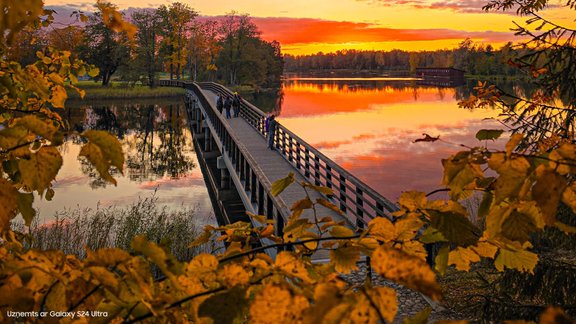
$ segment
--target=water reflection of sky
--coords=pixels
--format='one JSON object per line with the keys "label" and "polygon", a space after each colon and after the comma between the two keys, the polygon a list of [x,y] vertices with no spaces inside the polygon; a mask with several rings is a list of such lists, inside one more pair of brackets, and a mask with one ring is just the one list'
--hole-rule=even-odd
{"label": "water reflection of sky", "polygon": [[169,108],[158,106],[141,107],[127,106],[125,107],[105,107],[107,113],[103,114],[99,108],[83,107],[73,113],[71,124],[75,127],[106,129],[115,134],[122,134],[121,141],[126,158],[124,174],[112,173],[118,182],[117,186],[101,181],[92,167],[77,157],[82,143],[77,139],[71,138],[60,148],[64,163],[53,184],[56,195],[50,202],[36,198],[35,207],[40,211],[40,221],[51,219],[58,210],[84,208],[95,209],[99,207],[120,206],[128,206],[142,198],[149,198],[155,195],[159,207],[178,208],[195,208],[204,222],[213,212],[207,191],[192,145],[191,133],[186,128],[185,115],[179,106]]}
{"label": "water reflection of sky", "polygon": [[[357,87],[351,88],[344,84],[310,82],[300,81],[285,83],[283,104],[279,121],[301,137],[389,199],[396,199],[402,191],[415,189],[429,191],[439,188],[442,174],[441,159],[447,157],[461,149],[460,144],[471,145],[481,145],[473,136],[481,128],[503,128],[496,121],[485,119],[497,116],[497,112],[492,110],[472,111],[458,108],[455,89],[430,87]],[[414,139],[421,138],[423,133],[441,137],[442,141],[431,143],[413,143]]]}

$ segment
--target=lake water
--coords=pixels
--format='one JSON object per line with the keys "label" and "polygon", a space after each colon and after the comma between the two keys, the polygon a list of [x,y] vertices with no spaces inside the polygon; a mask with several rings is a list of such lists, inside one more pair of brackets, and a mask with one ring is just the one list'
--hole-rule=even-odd
{"label": "lake water", "polygon": [[[372,78],[304,79],[293,77],[284,81],[283,100],[279,120],[284,125],[387,198],[395,201],[403,191],[410,190],[431,191],[440,187],[443,170],[441,160],[462,149],[461,145],[476,146],[482,144],[473,137],[480,128],[504,128],[491,118],[498,116],[497,111],[490,109],[473,111],[459,108],[456,102],[468,95],[469,87],[449,88],[416,85],[414,80],[376,80]],[[440,141],[432,143],[422,142],[414,143],[415,139],[422,138],[424,133],[434,137],[440,136]]]}
{"label": "lake water", "polygon": [[40,213],[40,221],[50,220],[56,211],[67,209],[88,208],[93,209],[114,206],[120,207],[130,205],[140,199],[155,196],[160,207],[165,206],[169,208],[194,208],[202,221],[208,220],[213,212],[205,184],[193,149],[191,133],[187,127],[186,114],[182,99],[170,102],[160,101],[135,103],[117,102],[103,102],[96,104],[77,102],[68,103],[64,116],[70,123],[73,130],[80,131],[90,129],[106,130],[119,137],[124,151],[126,160],[123,174],[112,174],[118,181],[117,186],[103,181],[91,165],[77,156],[83,143],[77,138],[69,138],[61,148],[64,162],[53,186],[56,194],[50,202],[36,199],[35,204]]}
{"label": "lake water", "polygon": [[[495,110],[468,110],[457,107],[458,100],[468,95],[468,87],[446,88],[416,85],[414,80],[388,80],[380,78],[305,78],[292,77],[284,80],[282,90],[277,94],[260,94],[244,96],[266,111],[275,110],[280,112],[279,121],[305,140],[389,199],[396,200],[402,191],[409,190],[431,191],[440,187],[442,172],[441,160],[462,149],[461,144],[472,146],[481,144],[473,137],[480,128],[504,128],[491,118],[498,116]],[[155,194],[159,204],[171,208],[194,207],[200,215],[207,216],[213,213],[202,175],[193,149],[182,100],[171,102],[161,101],[137,103],[105,102],[96,104],[84,103],[69,103],[65,115],[75,130],[96,129],[107,130],[120,137],[126,156],[124,175],[115,174],[118,186],[104,183],[89,164],[77,158],[82,143],[76,138],[70,138],[61,149],[64,159],[64,164],[54,183],[56,194],[52,202],[36,200],[35,205],[40,211],[41,218],[48,219],[57,211],[67,208],[91,208],[129,205],[138,200]],[[441,140],[434,143],[413,143],[425,133]]]}

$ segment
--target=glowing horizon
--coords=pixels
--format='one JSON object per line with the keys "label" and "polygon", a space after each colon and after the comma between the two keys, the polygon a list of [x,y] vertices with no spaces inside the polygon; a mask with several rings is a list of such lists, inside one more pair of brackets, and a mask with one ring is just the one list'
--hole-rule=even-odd
{"label": "glowing horizon", "polygon": [[[483,12],[481,7],[486,4],[487,0],[352,0],[294,0],[280,4],[273,1],[247,0],[241,2],[230,0],[222,0],[217,2],[204,0],[180,0],[199,13],[202,19],[218,19],[230,12],[249,14],[262,33],[262,38],[268,41],[276,40],[281,44],[282,52],[286,54],[298,55],[315,54],[319,52],[329,53],[347,49],[366,50],[390,50],[397,49],[411,51],[435,50],[456,48],[464,39],[469,38],[478,43],[490,44],[497,48],[510,41],[520,41],[510,30],[514,21],[523,22],[525,18],[506,13]],[[79,10],[90,11],[93,7],[93,1],[77,0],[45,0],[45,6],[58,6],[66,10]],[[576,25],[569,14],[570,10],[559,6],[552,0],[551,7],[541,13],[568,26]],[[144,2],[120,0],[111,1],[122,10],[168,5],[176,1],[164,0],[152,0]]]}

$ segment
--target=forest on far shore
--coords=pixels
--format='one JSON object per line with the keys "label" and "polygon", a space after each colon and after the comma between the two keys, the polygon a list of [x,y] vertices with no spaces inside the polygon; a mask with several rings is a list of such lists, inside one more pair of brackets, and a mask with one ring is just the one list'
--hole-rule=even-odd
{"label": "forest on far shore", "polygon": [[496,50],[492,45],[476,44],[470,39],[464,39],[457,48],[432,51],[411,52],[402,50],[380,51],[371,50],[367,51],[357,50],[344,50],[333,53],[318,53],[310,55],[284,55],[284,72],[299,72],[315,70],[344,70],[399,71],[407,71],[414,72],[416,68],[443,67],[451,67],[463,70],[469,75],[494,75],[517,76],[524,73],[512,64],[507,64],[515,58],[524,54],[525,50],[516,48],[511,42]]}

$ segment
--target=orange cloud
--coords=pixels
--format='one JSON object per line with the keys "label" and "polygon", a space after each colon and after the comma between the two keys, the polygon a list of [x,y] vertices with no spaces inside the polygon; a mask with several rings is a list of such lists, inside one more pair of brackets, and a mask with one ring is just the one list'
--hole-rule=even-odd
{"label": "orange cloud", "polygon": [[361,22],[335,21],[307,18],[288,18],[280,17],[260,18],[256,17],[252,19],[262,33],[262,37],[268,41],[277,40],[283,45],[317,43],[325,43],[329,44],[340,43],[348,43],[421,41],[429,41],[472,38],[488,42],[498,42],[509,41],[512,37],[512,33],[491,31],[476,32],[448,29],[407,29],[385,28],[377,25]]}

